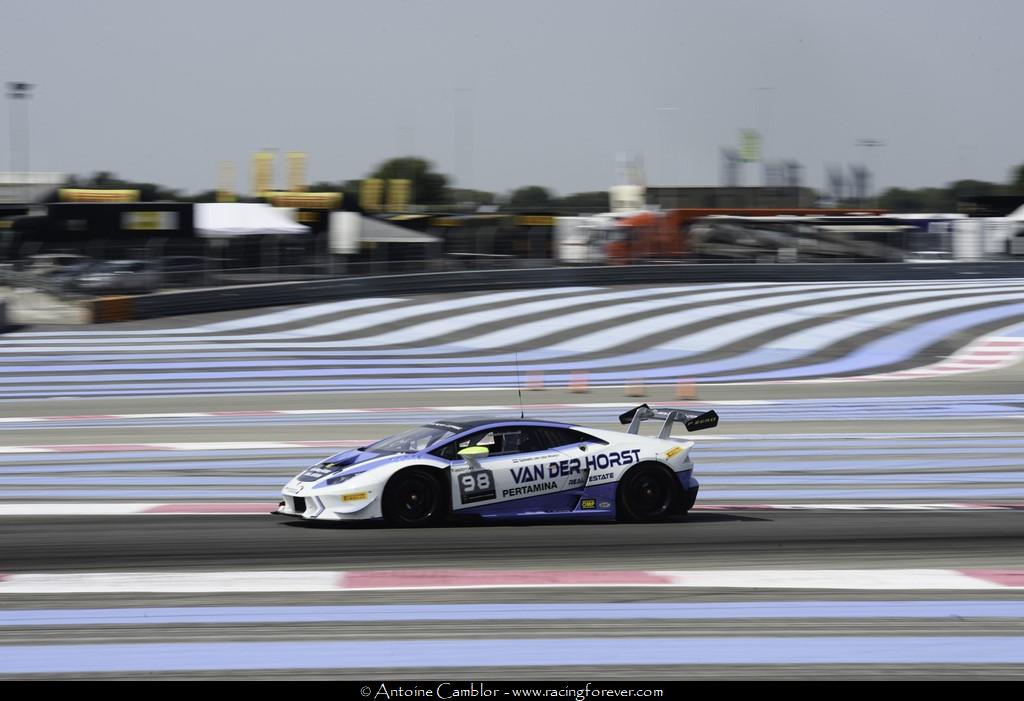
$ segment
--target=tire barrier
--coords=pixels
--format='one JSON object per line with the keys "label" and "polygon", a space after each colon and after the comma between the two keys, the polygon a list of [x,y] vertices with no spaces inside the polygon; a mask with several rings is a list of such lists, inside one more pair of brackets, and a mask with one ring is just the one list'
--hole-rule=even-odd
{"label": "tire barrier", "polygon": [[106,323],[132,320],[134,317],[135,297],[127,296],[105,296],[91,300],[91,317],[93,323]]}

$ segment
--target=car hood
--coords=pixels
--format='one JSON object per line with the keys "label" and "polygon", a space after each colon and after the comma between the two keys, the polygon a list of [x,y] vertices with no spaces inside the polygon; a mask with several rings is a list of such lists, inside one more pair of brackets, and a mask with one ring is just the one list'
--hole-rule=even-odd
{"label": "car hood", "polygon": [[352,449],[335,454],[306,470],[298,476],[299,481],[307,482],[321,479],[327,476],[342,472],[349,474],[358,474],[377,467],[397,461],[408,459],[412,454],[381,454],[362,450]]}

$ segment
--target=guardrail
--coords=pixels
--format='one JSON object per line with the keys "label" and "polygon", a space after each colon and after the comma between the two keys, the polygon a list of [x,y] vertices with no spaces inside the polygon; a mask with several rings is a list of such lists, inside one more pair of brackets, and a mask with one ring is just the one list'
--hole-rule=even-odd
{"label": "guardrail", "polygon": [[[684,264],[484,270],[355,277],[313,281],[273,283],[166,292],[112,300],[106,306],[117,305],[116,314],[96,313],[93,318],[99,322],[98,316],[140,319],[182,314],[304,303],[370,296],[449,292],[465,292],[504,289],[589,285],[601,286],[713,282],[810,282],[998,278],[1024,278],[1024,262],[972,262],[923,264],[892,263],[816,264]],[[94,308],[105,307],[99,299]]]}

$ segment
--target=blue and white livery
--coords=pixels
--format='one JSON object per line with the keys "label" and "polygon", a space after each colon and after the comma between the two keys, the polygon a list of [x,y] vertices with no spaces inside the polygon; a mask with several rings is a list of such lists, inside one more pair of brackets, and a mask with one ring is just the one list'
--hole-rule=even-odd
{"label": "blue and white livery", "polygon": [[[371,445],[335,454],[300,473],[285,486],[278,513],[308,519],[342,521],[382,519],[393,526],[429,526],[451,517],[499,518],[585,516],[626,521],[659,521],[687,512],[694,503],[699,487],[689,454],[694,442],[670,436],[675,421],[682,422],[691,431],[717,426],[718,416],[713,410],[704,413],[670,408],[650,408],[645,403],[618,417],[629,426],[626,432],[599,430],[554,421],[470,417],[435,421],[384,439]],[[640,424],[647,419],[663,419],[658,437],[640,436]]]}

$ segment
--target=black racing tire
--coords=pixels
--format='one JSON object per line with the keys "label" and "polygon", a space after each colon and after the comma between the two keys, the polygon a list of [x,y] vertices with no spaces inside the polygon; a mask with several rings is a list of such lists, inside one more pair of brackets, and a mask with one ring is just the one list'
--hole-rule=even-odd
{"label": "black racing tire", "polygon": [[382,507],[383,517],[388,524],[395,527],[422,527],[436,524],[443,518],[447,510],[447,496],[439,473],[435,470],[414,467],[403,470],[393,475],[388,481],[383,492]]}
{"label": "black racing tire", "polygon": [[630,469],[619,482],[617,490],[617,520],[628,522],[661,522],[667,520],[678,511],[678,495],[679,491],[678,478],[668,467],[654,463],[642,463]]}

